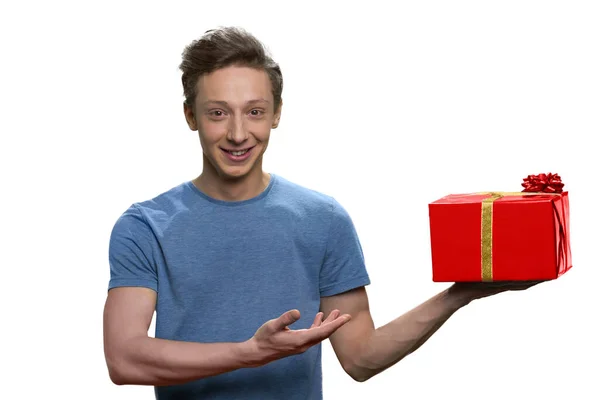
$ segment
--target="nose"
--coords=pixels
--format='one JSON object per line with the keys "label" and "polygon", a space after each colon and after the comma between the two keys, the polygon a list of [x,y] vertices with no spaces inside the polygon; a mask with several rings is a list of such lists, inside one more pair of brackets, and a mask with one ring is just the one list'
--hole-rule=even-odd
{"label": "nose", "polygon": [[248,138],[248,134],[245,128],[243,117],[238,115],[237,117],[231,119],[231,123],[228,130],[227,139],[232,142],[237,144],[241,144]]}

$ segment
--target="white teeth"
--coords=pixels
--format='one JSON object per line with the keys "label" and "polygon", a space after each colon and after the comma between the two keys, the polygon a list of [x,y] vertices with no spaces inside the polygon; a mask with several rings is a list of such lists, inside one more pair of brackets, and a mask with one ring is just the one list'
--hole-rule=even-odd
{"label": "white teeth", "polygon": [[239,156],[244,154],[249,150],[245,150],[241,151],[232,151],[229,153],[235,156]]}

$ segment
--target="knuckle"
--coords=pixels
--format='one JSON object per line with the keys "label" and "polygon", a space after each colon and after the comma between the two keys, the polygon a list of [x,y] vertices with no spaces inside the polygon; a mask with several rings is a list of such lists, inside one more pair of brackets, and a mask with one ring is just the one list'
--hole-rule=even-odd
{"label": "knuckle", "polygon": [[267,334],[268,332],[269,334],[275,331],[276,329],[276,324],[277,323],[273,322],[268,324],[264,327]]}
{"label": "knuckle", "polygon": [[296,352],[299,354],[301,354],[305,352],[311,347],[308,343],[305,343],[297,347]]}
{"label": "knuckle", "polygon": [[302,339],[298,341],[295,347],[299,350],[303,352],[305,347],[309,346],[310,341],[309,340],[308,338],[302,338]]}

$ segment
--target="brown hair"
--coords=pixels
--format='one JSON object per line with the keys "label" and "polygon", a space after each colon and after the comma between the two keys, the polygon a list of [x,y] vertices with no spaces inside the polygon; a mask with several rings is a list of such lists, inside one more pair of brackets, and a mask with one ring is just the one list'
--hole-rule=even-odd
{"label": "brown hair", "polygon": [[218,69],[234,65],[243,66],[264,70],[268,75],[271,82],[275,111],[280,106],[283,87],[283,79],[279,65],[272,59],[265,46],[252,35],[241,28],[233,27],[223,27],[207,31],[200,39],[194,41],[186,47],[182,55],[182,61],[179,67],[183,73],[181,78],[184,92],[185,102],[189,107],[193,107],[196,96],[196,86],[199,79],[202,75],[210,73]]}

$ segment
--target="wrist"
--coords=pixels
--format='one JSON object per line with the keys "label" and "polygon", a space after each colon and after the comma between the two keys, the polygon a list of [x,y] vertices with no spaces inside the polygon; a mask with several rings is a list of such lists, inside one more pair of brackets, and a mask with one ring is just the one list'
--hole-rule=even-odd
{"label": "wrist", "polygon": [[235,344],[236,348],[236,352],[237,356],[244,367],[249,368],[257,367],[263,364],[259,350],[253,338],[249,339],[249,340]]}
{"label": "wrist", "polygon": [[478,297],[467,287],[459,284],[454,284],[445,291],[446,296],[445,296],[453,308],[457,310],[467,305]]}

